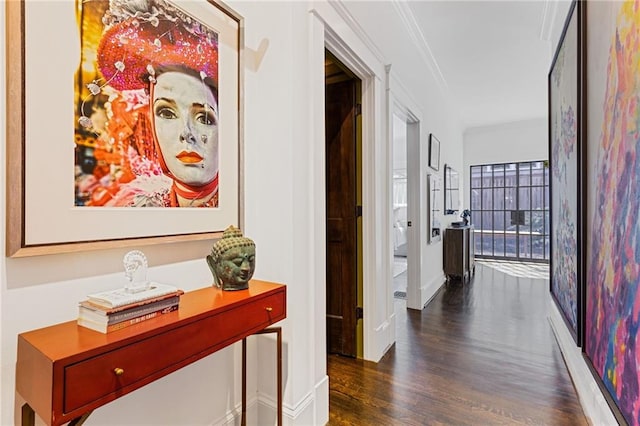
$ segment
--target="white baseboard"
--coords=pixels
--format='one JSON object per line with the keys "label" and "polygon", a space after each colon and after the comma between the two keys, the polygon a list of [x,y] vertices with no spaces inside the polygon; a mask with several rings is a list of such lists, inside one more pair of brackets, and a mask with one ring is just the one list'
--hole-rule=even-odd
{"label": "white baseboard", "polygon": [[420,292],[421,298],[421,307],[424,308],[433,298],[438,292],[444,283],[446,282],[446,278],[444,274],[440,274],[435,278],[430,281],[426,286],[421,287]]}
{"label": "white baseboard", "polygon": [[[283,423],[286,425],[322,425],[327,423],[329,419],[329,379],[327,375],[314,386],[314,389],[307,394],[299,401],[292,406],[283,403]],[[270,397],[264,395],[260,395],[253,400],[254,407],[253,408],[259,421],[252,423],[247,420],[247,424],[263,424],[267,425],[276,424],[277,406],[277,402]],[[248,415],[247,419],[252,419]]]}
{"label": "white baseboard", "polygon": [[614,426],[618,424],[586,362],[583,357],[581,350],[576,344],[565,323],[558,308],[549,294],[549,320],[577,392],[583,410],[591,425],[603,426],[608,425]]}
{"label": "white baseboard", "polygon": [[393,315],[384,321],[373,330],[373,339],[370,339],[371,344],[365,347],[364,359],[369,361],[378,362],[394,342],[395,332],[395,318]]}
{"label": "white baseboard", "polygon": [[316,385],[314,389],[315,396],[314,411],[314,420],[312,424],[317,425],[324,425],[328,423],[329,419],[329,378],[326,374]]}
{"label": "white baseboard", "polygon": [[[389,332],[389,347],[395,343],[396,339],[396,314],[394,311],[389,318],[389,325],[390,323]],[[388,349],[388,347],[385,351],[385,354]]]}
{"label": "white baseboard", "polygon": [[[212,426],[234,426],[239,425],[241,421],[242,409],[241,404],[238,404],[233,410],[228,412],[223,416],[216,420],[211,423]],[[247,417],[247,424],[255,424],[255,421],[258,417],[258,399],[255,397],[247,400],[247,405],[246,409]]]}

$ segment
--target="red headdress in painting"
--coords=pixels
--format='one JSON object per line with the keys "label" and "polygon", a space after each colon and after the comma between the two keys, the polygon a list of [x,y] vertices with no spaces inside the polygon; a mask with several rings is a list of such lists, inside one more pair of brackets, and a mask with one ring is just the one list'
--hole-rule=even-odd
{"label": "red headdress in painting", "polygon": [[124,0],[116,1],[112,0],[110,6],[103,19],[107,27],[101,39],[98,49],[98,61],[99,69],[109,85],[118,90],[130,90],[147,88],[152,83],[157,69],[163,67],[179,66],[193,70],[203,79],[208,79],[210,84],[217,88],[218,70],[218,45],[217,34],[199,22],[175,7],[161,0]]}

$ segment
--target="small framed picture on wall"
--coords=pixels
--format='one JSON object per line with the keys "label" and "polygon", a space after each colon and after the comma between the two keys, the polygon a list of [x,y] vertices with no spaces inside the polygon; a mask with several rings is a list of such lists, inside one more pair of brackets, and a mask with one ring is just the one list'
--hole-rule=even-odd
{"label": "small framed picture on wall", "polygon": [[440,145],[440,141],[432,134],[430,134],[429,139],[429,155],[428,166],[437,171],[439,170]]}

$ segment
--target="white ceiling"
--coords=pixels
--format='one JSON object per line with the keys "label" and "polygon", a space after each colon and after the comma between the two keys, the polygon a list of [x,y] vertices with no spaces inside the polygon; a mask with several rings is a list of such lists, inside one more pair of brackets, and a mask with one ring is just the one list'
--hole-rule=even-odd
{"label": "white ceiling", "polygon": [[[547,77],[556,43],[570,5],[571,0],[375,0],[335,0],[334,5],[344,4],[354,19],[369,31],[365,36],[378,52],[384,52],[381,58],[385,62],[407,66],[407,60],[427,65],[460,117],[464,129],[530,119],[544,118],[547,114]],[[398,48],[398,38],[388,36],[400,32],[409,36],[411,43]],[[412,79],[420,76],[405,76],[406,84],[416,84]]]}
{"label": "white ceiling", "polygon": [[421,31],[426,41],[425,48],[429,50],[441,74],[441,78],[459,113],[465,128],[544,117],[547,113],[547,77],[552,57],[552,47],[549,39],[556,9],[553,1],[410,1],[406,3],[417,24],[413,31]]}

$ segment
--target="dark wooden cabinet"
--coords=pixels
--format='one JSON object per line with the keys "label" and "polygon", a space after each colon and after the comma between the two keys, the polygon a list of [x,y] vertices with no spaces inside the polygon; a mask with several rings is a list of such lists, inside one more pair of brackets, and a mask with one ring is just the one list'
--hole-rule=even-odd
{"label": "dark wooden cabinet", "polygon": [[462,227],[447,227],[444,234],[444,242],[443,265],[445,274],[448,280],[452,279],[466,281],[472,277],[475,271],[475,259],[474,234],[472,225]]}
{"label": "dark wooden cabinet", "polygon": [[475,232],[473,226],[468,226],[468,241],[466,254],[467,258],[468,268],[471,277],[475,274]]}
{"label": "dark wooden cabinet", "polygon": [[18,350],[16,374],[17,391],[32,409],[49,425],[60,425],[81,417],[101,406],[219,350],[252,334],[263,332],[269,325],[286,318],[286,289],[284,285],[253,280],[247,290],[225,292],[213,286],[185,293],[181,298],[179,310],[112,333],[104,334],[82,327],[72,321],[20,334],[18,338]]}

